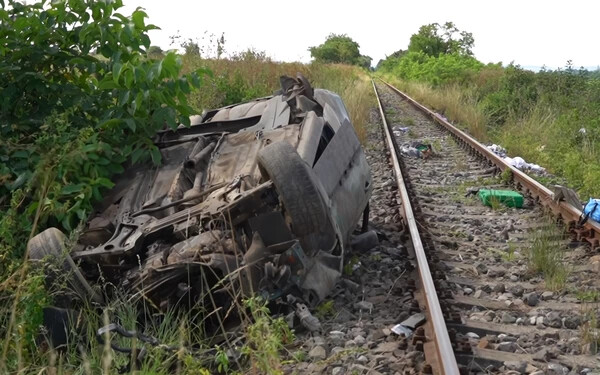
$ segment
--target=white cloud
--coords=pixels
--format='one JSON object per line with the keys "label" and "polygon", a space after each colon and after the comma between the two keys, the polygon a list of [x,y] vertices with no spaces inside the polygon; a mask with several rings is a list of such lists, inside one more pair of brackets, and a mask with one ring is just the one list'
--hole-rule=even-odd
{"label": "white cloud", "polygon": [[291,61],[310,61],[308,47],[322,43],[329,33],[346,33],[361,45],[361,53],[371,56],[375,62],[396,50],[407,48],[410,36],[424,23],[453,21],[460,29],[472,32],[475,38],[474,55],[483,62],[513,62],[527,66],[561,67],[571,58],[575,66],[597,66],[600,62],[600,50],[595,47],[594,39],[598,29],[596,19],[600,9],[600,1],[529,1],[525,0],[485,1],[458,0],[452,1],[430,0],[389,2],[380,0],[366,1],[256,1],[238,0],[234,1],[138,0],[124,0],[127,14],[140,5],[146,9],[150,22],[163,28],[150,34],[153,43],[165,48],[169,48],[169,36],[180,32],[183,37],[201,37],[205,31],[219,35],[224,31],[227,51],[236,51],[251,47],[265,51],[276,60]]}

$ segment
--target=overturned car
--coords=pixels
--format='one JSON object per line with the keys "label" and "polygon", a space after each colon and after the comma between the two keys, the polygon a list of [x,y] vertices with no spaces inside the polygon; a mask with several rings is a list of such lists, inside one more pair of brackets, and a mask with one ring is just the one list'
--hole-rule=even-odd
{"label": "overturned car", "polygon": [[[103,304],[117,290],[133,302],[144,301],[163,311],[182,304],[203,305],[209,311],[229,311],[234,299],[247,295],[259,294],[271,300],[291,294],[312,305],[323,299],[333,288],[342,271],[344,250],[361,217],[365,225],[368,214],[368,202],[372,188],[370,169],[345,107],[339,96],[326,90],[312,88],[306,79],[299,74],[298,78],[281,77],[282,89],[278,95],[209,111],[191,119],[191,126],[160,132],[154,141],[160,150],[163,162],[159,167],[149,164],[131,166],[125,171],[88,219],[87,224],[70,253],[61,265],[69,275],[68,283],[80,298]],[[28,244],[30,259],[35,261],[62,254],[64,236],[58,229],[50,228],[33,238]],[[113,285],[112,290],[101,285]]]}

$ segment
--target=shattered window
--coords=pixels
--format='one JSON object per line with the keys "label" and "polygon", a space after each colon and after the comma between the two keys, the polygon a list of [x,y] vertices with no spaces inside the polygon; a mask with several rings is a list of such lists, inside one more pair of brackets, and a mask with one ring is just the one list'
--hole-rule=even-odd
{"label": "shattered window", "polygon": [[323,130],[320,137],[315,159],[313,163],[313,167],[315,165],[331,140],[335,134],[334,130],[333,129],[329,124],[330,123],[325,123]]}

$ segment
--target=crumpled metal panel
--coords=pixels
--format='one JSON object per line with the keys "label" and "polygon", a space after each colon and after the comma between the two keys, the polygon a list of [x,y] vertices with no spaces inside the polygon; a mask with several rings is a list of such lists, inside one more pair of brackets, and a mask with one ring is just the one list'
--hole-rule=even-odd
{"label": "crumpled metal panel", "polygon": [[[350,124],[351,122],[348,113],[344,104],[341,98],[336,94],[330,91],[322,89],[314,89],[314,99],[325,109],[328,105],[333,113],[323,117],[325,117],[326,122],[327,120],[337,133],[337,130],[332,122],[338,123],[342,125],[346,123]],[[333,120],[334,116],[338,120],[336,121]]]}
{"label": "crumpled metal panel", "polygon": [[328,195],[330,196],[338,184],[342,176],[349,167],[349,163],[356,151],[360,149],[360,143],[351,125],[348,125],[340,127],[327,146],[315,165],[314,170],[317,176],[321,181]]}
{"label": "crumpled metal panel", "polygon": [[231,107],[227,107],[220,110],[214,115],[211,121],[223,121],[234,120],[261,115],[264,112],[267,105],[267,101],[264,100],[260,101],[253,101],[241,104]]}
{"label": "crumpled metal panel", "polygon": [[[372,190],[372,181],[368,164],[364,153],[358,150],[351,161],[351,165],[347,172],[341,178],[336,188],[331,196],[332,208],[332,216],[340,228],[340,232],[345,234],[344,243],[348,243],[349,238],[357,223],[362,215],[362,211],[356,209],[356,207],[366,207]],[[352,201],[352,205],[347,203]]]}
{"label": "crumpled metal panel", "polygon": [[290,108],[286,101],[285,102],[281,96],[274,96],[265,103],[266,106],[259,122],[253,126],[242,130],[242,132],[252,132],[261,130],[262,131],[270,130],[286,126],[290,123]]}
{"label": "crumpled metal panel", "polygon": [[[329,124],[336,133],[339,129],[340,129],[342,125],[342,121],[346,121],[344,118],[340,119],[332,106],[328,104],[326,104],[323,110],[323,118],[325,122],[329,123]],[[348,122],[343,124],[347,125],[350,123]]]}
{"label": "crumpled metal panel", "polygon": [[[184,191],[190,188],[193,182],[186,176],[180,176],[183,169],[182,160],[185,160],[192,151],[195,145],[192,141],[182,144],[166,147],[160,150],[163,162],[154,177],[152,182],[151,189],[146,197],[145,196],[143,207],[163,204],[166,197],[168,202],[181,198]],[[175,191],[173,189],[174,183],[181,188]]]}
{"label": "crumpled metal panel", "polygon": [[207,186],[212,186],[224,182],[231,182],[236,176],[249,176],[246,182],[253,186],[257,184],[261,177],[256,160],[259,150],[265,146],[267,142],[286,141],[296,148],[298,141],[299,125],[294,124],[277,129],[258,133],[250,132],[242,132],[231,134],[224,136],[219,146],[213,155],[211,163],[209,167],[208,174]]}
{"label": "crumpled metal panel", "polygon": [[307,114],[305,119],[301,126],[300,138],[297,150],[300,156],[311,166],[313,166],[320,138],[325,122],[322,117],[318,117],[315,112],[312,111]]}

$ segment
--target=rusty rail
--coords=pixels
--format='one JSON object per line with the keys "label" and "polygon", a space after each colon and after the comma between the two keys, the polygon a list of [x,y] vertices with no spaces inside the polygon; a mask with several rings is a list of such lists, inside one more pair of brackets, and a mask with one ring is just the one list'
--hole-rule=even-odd
{"label": "rusty rail", "polygon": [[564,201],[557,202],[553,200],[555,194],[546,187],[523,172],[516,168],[508,164],[501,158],[488,149],[482,144],[467,134],[454,126],[437,114],[419,103],[404,93],[385,81],[381,80],[387,86],[447,130],[501,170],[510,169],[512,173],[513,180],[519,188],[523,188],[543,205],[551,210],[556,215],[569,225],[569,228],[575,240],[579,241],[583,240],[589,242],[593,250],[600,247],[600,224],[589,219],[582,227],[576,225],[582,213],[581,210],[571,205]]}
{"label": "rusty rail", "polygon": [[425,358],[432,367],[433,372],[437,374],[458,375],[459,371],[450,340],[431,274],[410,201],[398,159],[397,153],[376,87],[374,81],[372,81],[373,86],[381,114],[386,141],[389,150],[398,187],[399,196],[398,198],[402,208],[401,213],[405,224],[409,230],[417,261],[421,284],[425,299],[428,319],[433,331],[425,333],[430,336],[435,347],[436,358]]}

